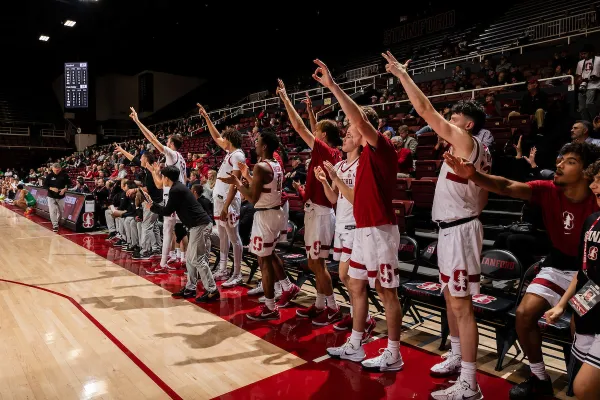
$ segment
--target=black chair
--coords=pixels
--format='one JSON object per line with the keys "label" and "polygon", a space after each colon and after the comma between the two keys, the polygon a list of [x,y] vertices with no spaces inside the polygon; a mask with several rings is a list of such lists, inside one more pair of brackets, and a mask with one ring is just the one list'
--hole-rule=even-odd
{"label": "black chair", "polygon": [[[517,300],[517,295],[511,290],[512,284],[503,289],[493,287],[493,283],[499,281],[506,281],[521,280],[522,272],[521,264],[514,254],[506,250],[494,249],[483,252],[481,263],[481,276],[491,279],[491,285],[481,286],[481,294],[472,296],[474,310],[477,321],[494,328],[495,332],[498,357],[496,371],[501,371],[504,358],[511,347],[515,344],[516,332],[513,319],[507,322],[507,312],[515,307]],[[517,355],[521,352],[517,346]]]}
{"label": "black chair", "polygon": [[[572,312],[568,307],[562,316],[553,324],[548,323],[543,316],[539,319],[538,324],[542,331],[542,339],[549,343],[557,345],[562,347],[566,365],[569,365],[571,353],[571,348],[573,340],[571,336],[571,324]],[[542,260],[532,265],[525,273],[519,285],[517,301],[515,307],[508,311],[508,315],[514,320],[516,319],[516,311],[523,296],[525,295],[527,287],[539,272],[541,267]],[[515,332],[514,339],[511,337],[513,343],[506,343],[510,347],[517,339]]]}

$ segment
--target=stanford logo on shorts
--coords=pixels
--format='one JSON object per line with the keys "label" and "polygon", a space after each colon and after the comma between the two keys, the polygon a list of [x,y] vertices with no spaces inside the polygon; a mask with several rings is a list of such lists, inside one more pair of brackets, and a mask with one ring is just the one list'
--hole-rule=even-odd
{"label": "stanford logo on shorts", "polygon": [[390,264],[381,264],[379,268],[381,282],[386,283],[391,283],[393,278],[393,272],[392,268]]}
{"label": "stanford logo on shorts", "polygon": [[465,270],[454,270],[453,273],[453,279],[452,283],[454,286],[454,290],[458,292],[466,292],[467,290],[468,282],[468,278],[467,274]]}
{"label": "stanford logo on shorts", "polygon": [[472,295],[472,300],[474,303],[483,304],[488,304],[496,300],[496,298],[495,297],[483,294]]}
{"label": "stanford logo on shorts", "polygon": [[422,284],[417,286],[417,288],[424,290],[431,291],[437,291],[441,289],[441,284],[432,282],[426,282]]}
{"label": "stanford logo on shorts", "polygon": [[588,258],[591,260],[596,260],[597,258],[598,252],[598,248],[595,246],[591,246],[588,253]]}
{"label": "stanford logo on shorts", "polygon": [[315,241],[313,245],[313,252],[315,256],[318,256],[320,254],[321,246],[321,242],[319,241]]}
{"label": "stanford logo on shorts", "polygon": [[263,247],[263,239],[260,237],[254,237],[253,244],[253,250],[256,251],[261,251]]}

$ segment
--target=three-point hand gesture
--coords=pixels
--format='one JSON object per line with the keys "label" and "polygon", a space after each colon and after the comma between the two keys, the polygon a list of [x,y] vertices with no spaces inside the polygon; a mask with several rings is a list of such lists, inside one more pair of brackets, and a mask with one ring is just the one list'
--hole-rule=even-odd
{"label": "three-point hand gesture", "polygon": [[322,60],[317,59],[313,62],[318,66],[317,68],[312,76],[316,81],[327,88],[331,88],[336,84],[327,66],[321,61]]}
{"label": "three-point hand gesture", "polygon": [[115,142],[114,144],[115,150],[116,152],[120,152],[124,150]]}
{"label": "three-point hand gesture", "polygon": [[312,101],[310,97],[308,92],[306,92],[306,99],[303,99],[302,102],[303,103],[306,105],[307,109],[312,109]]}
{"label": "three-point hand gesture", "polygon": [[400,63],[392,54],[389,50],[385,53],[381,53],[388,63],[385,67],[386,71],[398,77],[399,77],[408,73],[408,66],[411,60],[407,60],[405,64]]}
{"label": "three-point hand gesture", "polygon": [[280,79],[278,79],[278,86],[276,90],[276,94],[283,100],[284,100],[288,97],[287,94],[285,86],[282,80]]}
{"label": "three-point hand gesture", "polygon": [[537,164],[535,162],[535,156],[537,151],[536,147],[532,147],[530,151],[530,153],[529,157],[523,157],[530,165],[532,168],[536,168],[537,166]]}
{"label": "three-point hand gesture", "polygon": [[132,120],[137,123],[139,120],[138,115],[136,111],[133,107],[130,107],[131,112],[130,115],[129,115]]}
{"label": "three-point hand gesture", "polygon": [[324,167],[332,181],[337,179],[339,177],[338,176],[333,164],[331,162],[327,161],[325,161],[323,165],[324,165]]}
{"label": "three-point hand gesture", "polygon": [[464,179],[469,179],[475,175],[476,171],[474,164],[463,158],[459,158],[454,156],[447,152],[443,154],[445,161],[455,174]]}
{"label": "three-point hand gesture", "polygon": [[209,118],[208,114],[204,108],[203,106],[198,103],[197,102],[197,106],[199,110],[199,114],[204,118],[206,119]]}
{"label": "three-point hand gesture", "polygon": [[518,141],[516,145],[513,144],[513,148],[514,147],[516,151],[516,155],[515,158],[518,159],[522,158],[523,157],[522,150],[522,144],[521,146],[522,140],[522,135],[520,135]]}

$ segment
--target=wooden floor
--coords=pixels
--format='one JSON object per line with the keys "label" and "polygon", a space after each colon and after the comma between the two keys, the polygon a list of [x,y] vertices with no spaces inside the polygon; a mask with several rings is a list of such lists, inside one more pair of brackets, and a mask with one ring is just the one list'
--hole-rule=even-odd
{"label": "wooden floor", "polygon": [[59,235],[0,206],[0,385],[0,399],[163,399],[168,398],[207,399],[226,393],[302,364],[303,360],[188,302],[172,299],[169,292],[124,269]]}

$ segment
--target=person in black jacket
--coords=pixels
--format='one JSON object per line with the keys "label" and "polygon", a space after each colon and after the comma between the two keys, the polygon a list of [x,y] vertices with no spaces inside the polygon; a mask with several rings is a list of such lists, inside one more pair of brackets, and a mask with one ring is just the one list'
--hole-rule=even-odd
{"label": "person in black jacket", "polygon": [[301,184],[305,184],[307,174],[305,165],[300,157],[296,156],[291,160],[293,170],[285,174],[284,189],[284,191],[294,193],[293,182],[296,181],[300,182]]}
{"label": "person in black jacket", "polygon": [[67,173],[63,171],[59,163],[52,164],[52,171],[46,178],[44,182],[44,186],[48,191],[47,200],[50,218],[53,228],[53,232],[58,232],[59,223],[62,218],[62,214],[64,209],[64,199],[66,191],[71,184],[71,181]]}
{"label": "person in black jacket", "polygon": [[95,204],[95,210],[96,222],[98,226],[106,226],[105,214],[105,210],[107,206],[107,202],[109,194],[109,190],[102,179],[97,179],[96,186],[91,194],[94,196]]}
{"label": "person in black jacket", "polygon": [[135,183],[125,178],[121,180],[121,186],[122,192],[119,193],[118,200],[119,205],[115,208],[113,207],[109,208],[105,214],[109,231],[114,227],[118,233],[119,240],[113,244],[118,247],[127,247],[128,244],[127,239],[127,234],[125,228],[124,221],[126,217],[134,214],[134,209],[132,209],[132,197],[135,198],[135,193],[132,189],[136,188]]}
{"label": "person in black jacket", "polygon": [[[212,229],[212,223],[208,215],[189,189],[178,180],[180,172],[176,166],[167,166],[161,170],[163,187],[170,187],[168,201],[164,207],[147,198],[147,207],[154,213],[164,216],[168,216],[175,212],[181,221],[189,230],[188,246],[186,256],[186,264],[188,279],[186,286],[179,292],[172,295],[176,297],[190,298],[196,296],[198,273],[206,292],[195,300],[199,303],[217,301],[220,295],[208,263],[208,258],[210,250],[210,236]],[[160,273],[163,268],[159,266],[149,273]]]}
{"label": "person in black jacket", "polygon": [[240,234],[242,241],[243,245],[246,246],[250,243],[252,227],[254,218],[255,210],[254,205],[248,201],[246,197],[242,195],[242,201],[240,211],[240,219],[239,224]]}

